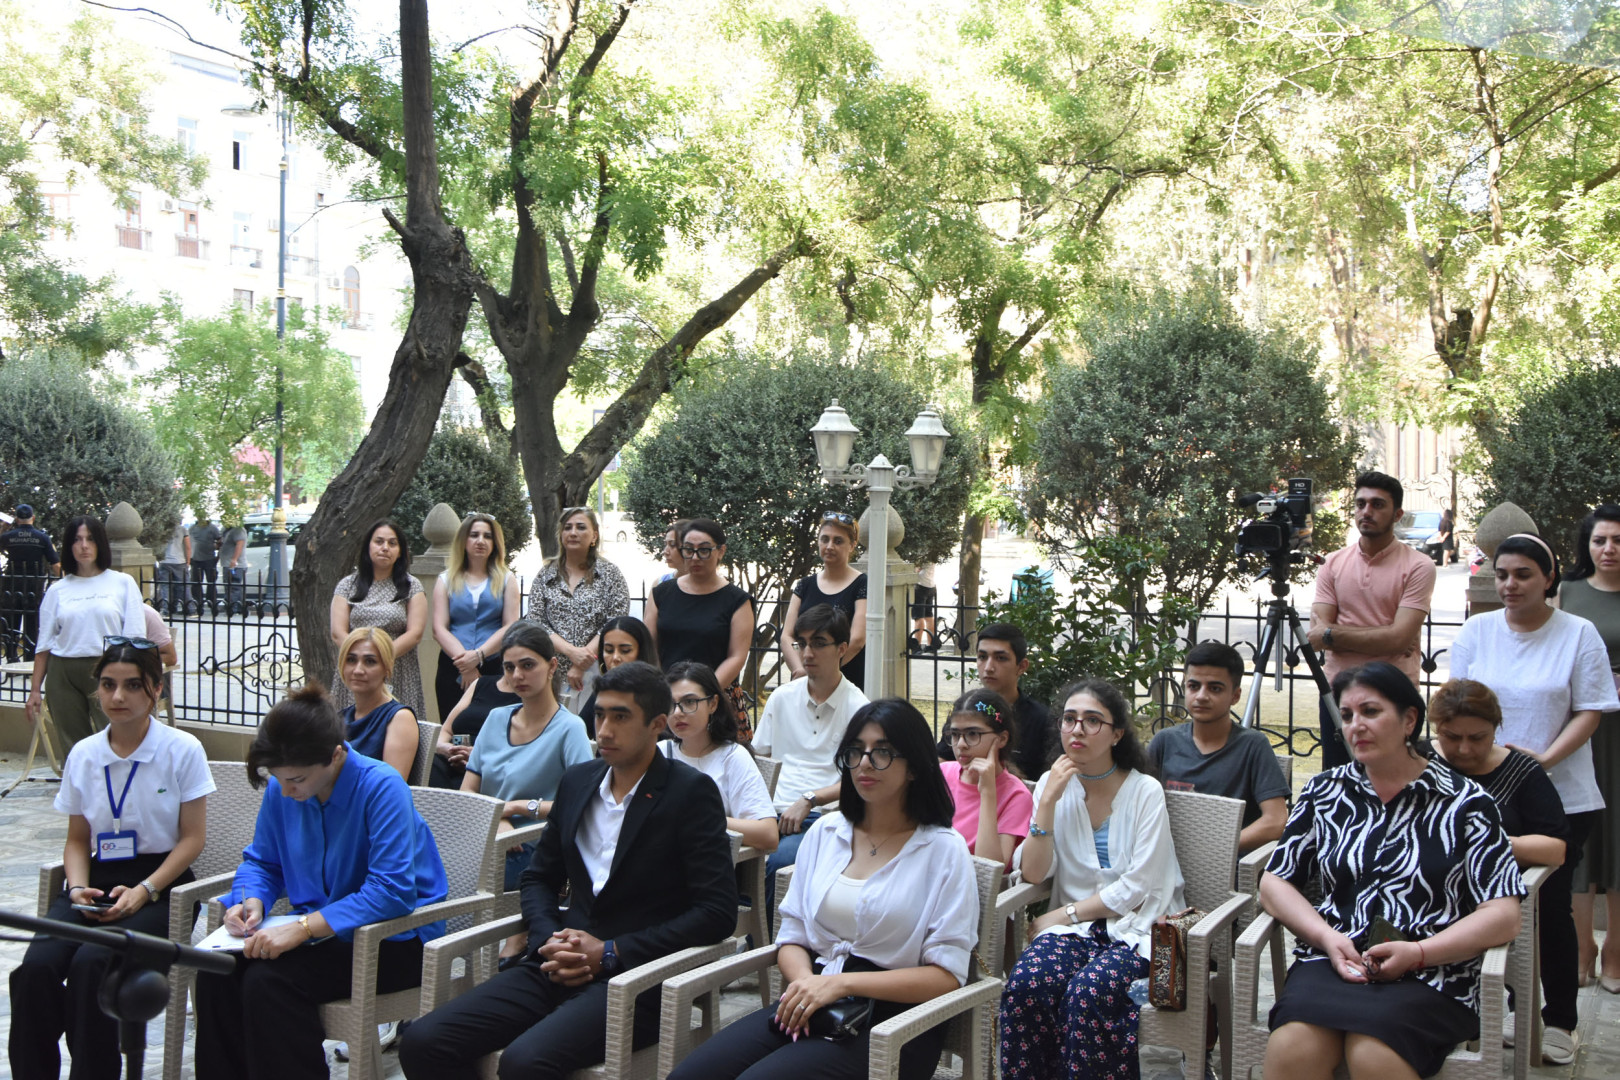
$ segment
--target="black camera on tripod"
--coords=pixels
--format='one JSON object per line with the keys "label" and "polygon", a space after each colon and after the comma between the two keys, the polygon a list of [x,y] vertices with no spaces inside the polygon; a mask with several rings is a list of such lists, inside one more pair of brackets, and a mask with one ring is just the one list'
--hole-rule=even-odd
{"label": "black camera on tripod", "polygon": [[1259,555],[1275,561],[1282,561],[1289,555],[1302,549],[1312,536],[1313,482],[1308,478],[1289,478],[1287,494],[1271,495],[1252,493],[1241,496],[1237,502],[1240,507],[1254,507],[1256,516],[1240,525],[1235,552],[1240,556]]}

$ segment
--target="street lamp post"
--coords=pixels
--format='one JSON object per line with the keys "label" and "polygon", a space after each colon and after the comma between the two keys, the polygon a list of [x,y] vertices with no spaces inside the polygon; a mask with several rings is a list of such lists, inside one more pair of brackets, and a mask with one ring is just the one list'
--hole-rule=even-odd
{"label": "street lamp post", "polygon": [[[289,171],[289,149],[292,121],[291,111],[278,99],[276,106],[276,123],[281,145],[279,168],[278,255],[277,267],[276,332],[277,337],[273,501],[269,539],[268,591],[270,611],[279,612],[286,603],[286,564],[287,518],[284,502],[284,466],[283,351],[285,334],[286,306],[287,187]],[[256,117],[260,111],[253,106],[235,105],[220,110],[225,115],[238,118]]]}
{"label": "street lamp post", "polygon": [[845,410],[834,399],[811,431],[824,483],[866,488],[869,494],[868,587],[865,682],[868,695],[873,698],[894,694],[887,643],[889,522],[892,492],[930,486],[937,478],[948,433],[934,404],[927,405],[907,432],[912,466],[895,466],[881,453],[865,466],[849,464],[857,431]]}

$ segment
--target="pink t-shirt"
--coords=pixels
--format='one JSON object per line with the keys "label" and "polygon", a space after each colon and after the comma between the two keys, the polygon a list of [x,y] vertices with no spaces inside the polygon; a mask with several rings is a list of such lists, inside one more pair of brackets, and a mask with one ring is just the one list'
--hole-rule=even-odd
{"label": "pink t-shirt", "polygon": [[[1033,797],[1023,781],[1004,770],[997,781],[997,833],[1018,836],[1020,842],[1027,835],[1033,816]],[[974,852],[978,829],[980,794],[978,787],[961,781],[961,766],[955,761],[941,763],[941,769],[955,804],[953,826],[967,841],[969,851]]]}
{"label": "pink t-shirt", "polygon": [[[1317,575],[1313,604],[1335,605],[1339,611],[1335,623],[1358,627],[1386,626],[1394,622],[1398,608],[1409,608],[1429,612],[1437,572],[1431,558],[1397,540],[1369,559],[1357,541],[1328,555]],[[1338,672],[1376,660],[1386,660],[1404,671],[1416,686],[1421,684],[1421,653],[1418,642],[1401,655],[1370,655],[1335,649],[1326,651],[1323,667],[1330,682]]]}

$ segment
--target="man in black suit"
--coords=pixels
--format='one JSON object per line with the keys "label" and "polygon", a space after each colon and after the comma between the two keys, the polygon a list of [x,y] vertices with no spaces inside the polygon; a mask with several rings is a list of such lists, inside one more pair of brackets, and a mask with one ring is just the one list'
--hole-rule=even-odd
{"label": "man in black suit", "polygon": [[[613,975],[684,949],[721,942],[735,927],[738,899],[723,806],[717,787],[707,776],[656,751],[673,701],[663,674],[648,664],[632,661],[603,674],[597,683],[596,716],[599,759],[569,768],[560,782],[547,827],[521,880],[521,902],[530,940],[523,961],[408,1027],[399,1054],[406,1076],[415,1080],[475,1079],[480,1058],[499,1050],[501,1080],[555,1079],[604,1060],[607,980]],[[635,1046],[651,1045],[658,1037],[659,990],[655,988],[637,998]],[[559,894],[568,887],[569,907],[560,908]]]}

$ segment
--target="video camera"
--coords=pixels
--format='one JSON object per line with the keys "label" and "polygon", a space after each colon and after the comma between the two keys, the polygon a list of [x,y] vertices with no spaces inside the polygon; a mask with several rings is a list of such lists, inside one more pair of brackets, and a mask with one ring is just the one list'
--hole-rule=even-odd
{"label": "video camera", "polygon": [[1247,494],[1240,497],[1237,504],[1241,507],[1254,507],[1256,516],[1240,525],[1235,552],[1240,556],[1259,555],[1275,560],[1301,549],[1310,538],[1312,529],[1313,483],[1309,478],[1289,478],[1287,493],[1283,495]]}

